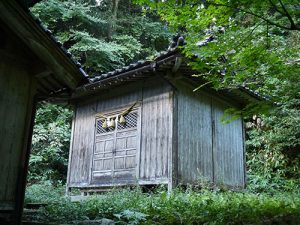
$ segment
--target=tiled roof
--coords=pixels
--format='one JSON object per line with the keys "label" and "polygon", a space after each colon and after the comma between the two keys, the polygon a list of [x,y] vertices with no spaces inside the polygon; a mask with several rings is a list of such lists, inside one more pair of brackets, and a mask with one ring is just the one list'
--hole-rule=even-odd
{"label": "tiled roof", "polygon": [[43,25],[41,20],[36,17],[31,13],[29,13],[34,19],[36,23],[40,26],[40,28],[44,30],[44,31],[52,40],[64,53],[76,66],[79,70],[81,74],[85,77],[88,77],[87,73],[84,70],[82,66],[73,56],[66,48],[64,48],[63,44],[54,36],[50,30]]}
{"label": "tiled roof", "polygon": [[80,72],[84,77],[88,77],[88,76],[82,67],[82,66],[72,55],[68,50],[64,48],[62,43],[59,41],[57,39],[48,28],[47,28],[43,25],[41,20],[34,16],[29,10],[29,8],[33,6],[35,4],[41,1],[42,0],[17,0],[17,1],[23,8],[23,9],[27,10],[29,15],[34,19],[36,23],[52,40],[64,53],[76,66]]}
{"label": "tiled roof", "polygon": [[[180,48],[185,44],[184,40],[182,36],[175,36],[170,46],[167,51],[161,52],[157,55],[151,60],[139,61],[107,73],[97,75],[93,78],[90,78],[90,83],[83,86],[76,90],[80,97],[81,93],[93,93],[94,91],[111,88],[111,87],[116,86],[129,82],[139,80],[146,77],[153,76],[153,74],[165,74],[165,71],[168,70],[173,69],[177,59],[182,57]],[[229,97],[238,98],[242,98],[238,95],[243,95],[242,99],[253,98],[265,99],[257,93],[245,86],[241,86],[241,87],[235,90],[229,91],[225,91]],[[191,75],[195,73],[186,63],[181,63],[180,68],[187,75]],[[210,36],[204,40],[197,43],[197,46],[201,47],[214,40],[214,38]],[[198,79],[192,77],[190,79]]]}
{"label": "tiled roof", "polygon": [[182,36],[175,36],[175,37],[168,50],[158,53],[153,60],[141,60],[135,63],[133,63],[129,65],[104,74],[97,75],[89,80],[93,83],[110,78],[129,72],[135,73],[138,70],[147,70],[150,68],[155,69],[156,65],[157,67],[157,62],[158,62],[176,54],[179,53],[179,46],[181,46],[184,44],[184,40]]}
{"label": "tiled roof", "polygon": [[[153,72],[157,71],[159,67],[165,64],[176,61],[176,57],[180,56],[180,47],[185,44],[184,38],[179,35],[174,36],[172,41],[167,51],[160,52],[151,60],[141,60],[139,61],[107,73],[101,74],[95,74],[93,78],[89,78],[79,62],[75,60],[71,53],[66,49],[64,48],[62,43],[55,38],[51,31],[44,26],[41,21],[37,18],[29,11],[29,7],[31,7],[35,4],[41,0],[17,0],[22,7],[28,11],[35,21],[40,27],[53,41],[76,66],[82,75],[86,78],[88,78],[88,83],[80,87],[78,90],[88,90],[92,91],[102,87],[107,86],[116,85],[121,83],[125,80],[132,80],[132,78],[146,77],[141,73]],[[246,86],[242,86],[238,89],[241,91],[253,96],[253,97],[267,100],[267,98],[259,95],[259,93],[253,91]],[[197,47],[205,46],[209,42],[213,41],[215,37],[211,36],[204,40],[196,43]]]}
{"label": "tiled roof", "polygon": [[[180,47],[184,45],[185,45],[185,41],[183,37],[177,34],[173,38],[171,43],[167,51],[163,51],[159,53],[155,56],[153,60],[141,60],[139,61],[107,73],[95,75],[95,77],[94,78],[90,78],[91,83],[94,83],[105,80],[109,78],[117,77],[117,76],[122,74],[131,72],[133,73],[137,71],[141,72],[141,70],[148,70],[150,66],[151,68],[155,70],[157,66],[158,66],[160,61],[165,60],[163,61],[173,60],[175,59],[170,56],[173,56],[177,54],[180,54]],[[208,37],[202,41],[196,46],[203,46],[215,39],[211,36]]]}

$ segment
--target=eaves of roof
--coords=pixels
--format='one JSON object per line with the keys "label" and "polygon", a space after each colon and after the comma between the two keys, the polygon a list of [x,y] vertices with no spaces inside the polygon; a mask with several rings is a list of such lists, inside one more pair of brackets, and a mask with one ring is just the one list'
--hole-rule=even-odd
{"label": "eaves of roof", "polygon": [[63,43],[58,40],[53,34],[52,31],[47,28],[43,25],[41,20],[36,17],[30,12],[29,11],[29,15],[33,18],[36,23],[49,37],[53,42],[64,54],[78,69],[79,71],[86,81],[88,81],[88,76],[82,66],[66,48],[64,48]]}
{"label": "eaves of roof", "polygon": [[[75,98],[80,98],[83,96],[90,95],[96,92],[103,90],[108,89],[125,84],[125,83],[132,82],[156,75],[166,76],[166,71],[176,72],[173,70],[180,71],[186,78],[189,77],[193,81],[197,82],[197,78],[190,76],[196,73],[194,72],[191,67],[187,65],[186,61],[188,61],[181,53],[181,46],[184,45],[184,41],[183,37],[177,36],[173,41],[170,46],[168,50],[160,53],[152,60],[139,61],[107,73],[97,75],[93,78],[90,78],[90,83],[84,85],[76,89],[75,94],[72,96]],[[230,97],[235,98],[239,98],[240,101],[247,101],[250,99],[265,99],[257,93],[248,88],[244,86],[234,90],[223,91],[224,93],[226,92]],[[208,38],[201,42],[201,46],[205,45],[214,39],[212,37],[208,37]],[[240,95],[242,97],[237,97]]]}
{"label": "eaves of roof", "polygon": [[38,1],[30,0],[11,0],[9,1],[0,1],[0,19],[24,44],[28,46],[31,51],[43,62],[48,66],[49,70],[40,75],[37,75],[40,93],[41,93],[40,99],[49,97],[51,95],[61,95],[61,93],[71,93],[75,88],[84,84],[89,83],[88,77],[81,65],[74,58],[52,34],[52,32],[43,26],[42,22],[31,14],[28,8]]}
{"label": "eaves of roof", "polygon": [[76,89],[74,96],[78,97],[78,96],[91,94],[91,93],[110,88],[130,82],[133,82],[139,80],[156,75],[163,72],[167,69],[171,69],[176,60],[177,59],[182,57],[178,48],[174,48],[164,52],[160,53],[155,59],[151,60],[140,61],[104,74],[98,75],[97,74],[94,78],[90,78],[90,83],[84,85]]}
{"label": "eaves of roof", "polygon": [[86,72],[84,70],[82,66],[73,56],[66,48],[64,48],[62,43],[54,36],[50,30],[43,25],[41,20],[33,15],[30,11],[29,8],[33,6],[37,3],[41,1],[42,0],[17,0],[19,3],[28,13],[33,19],[36,23],[51,39],[56,45],[56,46],[62,50],[66,57],[70,59],[74,65],[78,68],[83,77],[87,78],[88,76]]}

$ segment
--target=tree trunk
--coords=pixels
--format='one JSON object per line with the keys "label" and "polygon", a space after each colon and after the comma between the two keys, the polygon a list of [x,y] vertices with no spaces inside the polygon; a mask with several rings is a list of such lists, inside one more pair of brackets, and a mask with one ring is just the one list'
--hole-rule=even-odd
{"label": "tree trunk", "polygon": [[112,0],[111,13],[112,13],[111,16],[111,20],[109,25],[108,34],[108,40],[112,40],[111,39],[114,33],[115,32],[117,19],[118,7],[120,0]]}

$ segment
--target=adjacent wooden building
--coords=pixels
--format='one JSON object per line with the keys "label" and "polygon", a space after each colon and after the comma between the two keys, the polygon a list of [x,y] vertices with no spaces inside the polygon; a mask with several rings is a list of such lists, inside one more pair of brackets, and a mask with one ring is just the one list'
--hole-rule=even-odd
{"label": "adjacent wooden building", "polygon": [[[219,184],[224,184],[235,187],[245,187],[245,165],[244,130],[242,118],[235,120],[228,124],[221,123],[221,119],[226,109],[230,107],[240,107],[251,98],[251,93],[244,90],[237,90],[216,92],[207,87],[195,92],[192,90],[199,85],[199,80],[191,76],[194,72],[188,67],[177,46],[173,44],[174,47],[163,53],[153,60],[139,62],[109,73],[97,76],[88,84],[78,89],[73,97],[73,103],[77,106],[73,121],[67,184],[69,190],[76,187],[83,191],[99,189],[107,187],[138,184],[143,185],[168,184],[170,188],[178,184],[192,184],[203,178]],[[178,42],[183,41],[179,38]]]}
{"label": "adjacent wooden building", "polygon": [[80,85],[87,82],[87,79],[72,59],[66,54],[49,34],[28,12],[28,7],[37,1],[24,0],[20,1],[12,0],[8,1],[0,1],[0,118],[1,122],[0,137],[0,224],[10,224],[15,225],[20,224],[23,205],[25,187],[28,162],[30,151],[32,131],[36,103],[47,98],[68,98],[73,90]]}

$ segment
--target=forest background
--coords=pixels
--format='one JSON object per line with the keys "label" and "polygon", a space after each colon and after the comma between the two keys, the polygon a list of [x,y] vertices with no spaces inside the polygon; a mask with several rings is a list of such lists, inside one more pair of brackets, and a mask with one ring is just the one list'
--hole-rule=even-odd
{"label": "forest background", "polygon": [[[209,85],[217,89],[230,89],[240,87],[247,87],[260,96],[263,100],[250,103],[243,110],[228,109],[228,113],[242,115],[246,122],[246,146],[247,188],[241,193],[224,192],[222,188],[209,184],[199,178],[200,191],[186,190],[176,190],[169,196],[164,189],[149,195],[138,190],[113,193],[81,204],[75,204],[61,197],[61,191],[66,181],[70,136],[70,127],[73,111],[70,105],[55,105],[45,102],[38,106],[35,122],[29,169],[26,202],[45,202],[50,204],[39,213],[39,219],[53,222],[87,218],[91,219],[107,217],[118,221],[122,224],[283,224],[297,224],[300,218],[300,85],[300,4],[298,0],[184,0],[170,0],[164,1],[154,0],[67,0],[44,0],[34,6],[31,10],[80,63],[91,77],[103,73],[110,71],[140,59],[151,58],[157,53],[167,49],[171,39],[176,33],[184,36],[186,44],[182,50],[185,55],[194,59],[191,65],[196,71],[196,76],[200,76],[206,81],[205,85]],[[203,40],[210,40],[203,46]]]}
{"label": "forest background", "polygon": [[[249,186],[257,184],[257,188],[281,187],[293,183],[299,183],[300,161],[299,147],[300,141],[300,95],[299,90],[300,68],[300,5],[295,1],[230,1],[160,1],[135,1],[141,5],[135,4],[129,0],[76,0],[49,0],[38,3],[31,10],[54,34],[82,65],[90,76],[112,70],[138,60],[153,56],[158,52],[167,49],[171,37],[179,32],[185,37],[187,44],[182,51],[188,56],[197,54],[199,60],[191,64],[199,74],[206,79],[208,84],[218,89],[245,86],[264,97],[265,101],[251,103],[241,111],[233,111],[233,113],[242,114],[247,122],[247,169]],[[69,106],[58,106],[42,102],[37,111],[30,162],[29,184],[48,181],[54,184],[65,182],[69,147],[72,110]],[[207,45],[195,48],[201,41],[213,37],[214,40]]]}

